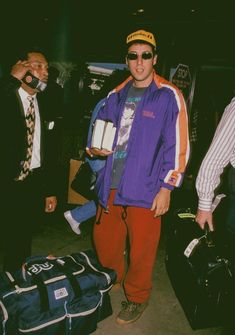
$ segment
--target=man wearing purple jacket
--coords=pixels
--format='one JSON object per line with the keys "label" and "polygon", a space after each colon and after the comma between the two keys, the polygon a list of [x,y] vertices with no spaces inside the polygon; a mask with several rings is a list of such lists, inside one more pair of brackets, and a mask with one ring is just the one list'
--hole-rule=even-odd
{"label": "man wearing purple jacket", "polygon": [[[117,323],[123,325],[137,320],[147,306],[152,286],[152,272],[160,237],[161,221],[161,216],[169,210],[171,191],[181,184],[189,153],[187,115],[185,102],[179,89],[155,73],[154,68],[157,59],[155,38],[152,33],[143,30],[139,30],[127,36],[127,47],[126,62],[132,75],[110,93],[98,115],[98,119],[111,120],[117,128],[112,151],[94,148],[88,143],[88,154],[98,156],[107,156],[106,166],[99,171],[97,180],[96,189],[99,200],[99,205],[96,223],[94,227],[94,241],[97,253],[102,264],[107,267],[115,269],[117,273],[117,282],[123,285],[127,301],[122,303],[122,308],[117,318]],[[129,243],[128,254],[128,268],[125,261],[127,238]]]}

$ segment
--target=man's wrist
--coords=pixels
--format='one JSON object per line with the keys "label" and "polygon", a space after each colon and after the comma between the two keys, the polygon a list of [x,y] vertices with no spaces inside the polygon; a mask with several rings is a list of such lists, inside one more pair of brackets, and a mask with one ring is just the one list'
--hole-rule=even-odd
{"label": "man's wrist", "polygon": [[212,204],[212,200],[204,199],[199,199],[198,205],[198,209],[202,210],[203,211],[210,212],[211,210]]}
{"label": "man's wrist", "polygon": [[167,188],[163,186],[159,189],[167,193],[171,193],[172,190]]}
{"label": "man's wrist", "polygon": [[167,183],[162,183],[161,186],[161,188],[167,189],[171,191],[174,190],[174,186]]}

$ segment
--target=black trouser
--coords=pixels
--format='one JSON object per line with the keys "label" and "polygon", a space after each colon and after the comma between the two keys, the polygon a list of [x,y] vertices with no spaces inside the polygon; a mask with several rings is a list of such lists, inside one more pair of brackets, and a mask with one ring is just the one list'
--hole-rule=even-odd
{"label": "black trouser", "polygon": [[13,181],[9,183],[4,194],[3,195],[4,199],[1,203],[1,211],[2,215],[1,224],[1,235],[3,254],[3,260],[4,270],[13,271],[20,267],[25,259],[27,257],[31,255],[31,249],[32,235],[43,211],[44,203],[42,192],[42,181],[40,169],[38,169],[32,173],[23,181]]}

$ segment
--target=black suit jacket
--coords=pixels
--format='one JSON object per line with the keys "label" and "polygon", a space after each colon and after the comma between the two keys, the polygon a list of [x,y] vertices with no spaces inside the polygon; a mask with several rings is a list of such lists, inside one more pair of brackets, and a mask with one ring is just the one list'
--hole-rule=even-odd
{"label": "black suit jacket", "polygon": [[[2,180],[2,184],[6,185],[19,175],[22,164],[26,156],[27,144],[27,132],[24,112],[22,103],[19,95],[18,90],[21,85],[20,81],[10,75],[9,77],[0,79],[0,111],[1,115],[0,138],[0,153],[1,157],[0,172],[0,177]],[[38,93],[37,98],[41,123],[41,145],[40,149],[42,174],[43,178],[42,177],[45,192],[45,196],[54,195],[56,194],[56,181],[54,176],[56,170],[58,150],[53,147],[52,143],[56,143],[55,136],[56,120],[48,118],[46,120],[47,111],[41,109],[40,102],[40,93]],[[53,124],[54,121],[54,127],[50,129]]]}

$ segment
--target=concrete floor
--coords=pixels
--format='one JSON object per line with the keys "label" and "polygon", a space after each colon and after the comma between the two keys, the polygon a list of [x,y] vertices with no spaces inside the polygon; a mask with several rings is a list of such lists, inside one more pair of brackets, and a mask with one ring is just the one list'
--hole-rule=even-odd
{"label": "concrete floor", "polygon": [[[113,308],[113,315],[99,323],[97,330],[92,334],[99,335],[123,335],[127,334],[136,335],[221,335],[234,334],[234,332],[229,332],[222,328],[212,328],[194,331],[192,330],[176,297],[169,281],[166,271],[164,262],[165,252],[165,234],[163,232],[153,274],[153,290],[148,308],[145,310],[141,318],[134,323],[124,326],[120,326],[115,323],[115,318],[120,308],[120,304],[124,297],[122,289],[110,292],[111,300]],[[91,239],[92,221],[87,222],[82,224],[82,233],[79,237],[70,229],[61,212],[51,217],[48,216],[41,231],[36,233],[33,240],[33,255],[43,255],[52,254],[59,256],[92,248]]]}

